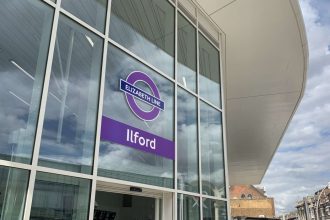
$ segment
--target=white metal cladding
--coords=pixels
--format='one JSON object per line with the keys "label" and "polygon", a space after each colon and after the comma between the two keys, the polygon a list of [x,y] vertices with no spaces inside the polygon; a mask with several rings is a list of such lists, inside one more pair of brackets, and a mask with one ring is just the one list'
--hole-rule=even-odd
{"label": "white metal cladding", "polygon": [[308,52],[306,36],[302,14],[297,0],[248,0],[195,0],[221,29],[224,35],[221,40],[226,39],[220,54],[226,53],[223,59],[224,76],[223,80],[225,88],[227,131],[229,184],[255,184],[260,183],[298,105],[302,97],[305,86],[308,61]]}
{"label": "white metal cladding", "polygon": [[[31,165],[8,161],[0,160],[0,165],[15,168],[25,169],[30,171],[30,175],[25,205],[24,215],[23,219],[26,220],[30,219],[30,214],[32,203],[36,174],[38,172],[44,172],[87,179],[91,181],[91,190],[89,210],[89,219],[93,220],[94,202],[96,189],[99,182],[129,186],[132,185],[156,191],[163,192],[163,195],[168,196],[168,193],[172,193],[173,203],[173,219],[177,219],[177,194],[179,193],[198,197],[201,201],[204,199],[210,199],[227,202],[227,213],[229,213],[228,192],[228,179],[226,174],[225,177],[225,185],[227,198],[222,198],[196,193],[177,190],[177,184],[176,180],[177,174],[177,163],[175,159],[174,174],[175,188],[173,189],[133,182],[109,178],[97,176],[98,153],[100,141],[100,134],[102,111],[103,107],[104,87],[106,64],[108,45],[112,44],[130,55],[175,84],[175,106],[178,100],[176,96],[178,87],[182,88],[197,98],[198,120],[198,127],[200,127],[199,111],[200,109],[200,101],[202,101],[220,112],[224,113],[223,108],[224,86],[221,80],[222,104],[222,108],[217,107],[199,95],[199,62],[197,62],[197,93],[193,92],[185,88],[175,80],[176,78],[177,65],[175,64],[175,79],[171,78],[157,68],[152,65],[117,43],[110,39],[108,34],[109,32],[111,0],[109,0],[106,17],[105,29],[105,33],[102,33],[96,29],[67,11],[61,8],[61,0],[55,2],[48,0],[40,0],[54,8],[54,14],[47,61],[41,101],[34,147]],[[104,39],[99,98],[96,141],[95,142],[95,151],[93,163],[93,170],[92,174],[85,174],[62,170],[38,166],[38,159],[40,148],[41,137],[46,104],[53,59],[59,18],[60,14],[64,14],[71,19],[94,33]],[[220,44],[218,39],[225,40],[220,38],[220,30],[211,22],[207,24],[206,14],[196,6],[196,15],[196,23],[190,22],[196,29],[198,44],[198,33],[201,33],[219,52]],[[173,3],[171,0],[167,1],[175,7],[175,30],[177,30],[177,17],[178,11],[188,19],[190,18],[186,16],[183,11],[179,9],[178,2]],[[227,173],[226,139],[225,136],[223,145],[224,151],[224,160],[225,174]],[[199,149],[199,159],[200,193],[202,189],[201,175],[200,146]],[[209,27],[213,28],[210,34],[200,31],[200,25],[208,25],[202,30],[207,32]],[[175,135],[177,135],[177,124],[176,126],[177,111],[176,106],[175,109]],[[221,79],[223,79],[223,65],[221,61],[222,54],[220,55],[221,75]],[[200,219],[203,219],[203,206],[200,206]],[[225,120],[223,114],[222,129],[225,133]],[[175,63],[177,53],[177,42],[175,41]],[[203,16],[201,24],[197,18]],[[198,137],[198,146],[199,144],[200,137]],[[198,57],[198,47],[196,47]],[[200,135],[198,129],[198,136]]]}

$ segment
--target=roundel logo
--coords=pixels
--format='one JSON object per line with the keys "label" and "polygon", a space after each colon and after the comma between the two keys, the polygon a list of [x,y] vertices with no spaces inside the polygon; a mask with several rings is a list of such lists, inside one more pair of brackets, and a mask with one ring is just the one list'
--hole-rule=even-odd
{"label": "roundel logo", "polygon": [[[164,110],[165,103],[161,100],[159,90],[154,82],[146,73],[138,71],[133,71],[127,76],[126,80],[120,79],[120,90],[124,92],[126,97],[127,102],[130,108],[134,114],[142,120],[151,121],[157,118],[161,110]],[[138,81],[145,83],[150,89],[152,94],[150,94],[135,86]],[[136,98],[146,103],[152,107],[151,110],[147,111],[143,109],[136,103]]]}

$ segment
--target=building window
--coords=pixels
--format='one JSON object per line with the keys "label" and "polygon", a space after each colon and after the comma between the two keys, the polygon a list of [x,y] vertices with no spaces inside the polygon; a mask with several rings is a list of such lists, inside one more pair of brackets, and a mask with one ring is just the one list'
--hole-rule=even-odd
{"label": "building window", "polygon": [[101,32],[104,32],[105,26],[106,11],[107,5],[107,0],[82,0],[76,1],[66,0],[62,0],[61,3],[61,7],[74,15],[96,29]]}
{"label": "building window", "polygon": [[0,159],[24,163],[30,163],[33,149],[37,121],[39,113],[39,108],[48,51],[53,14],[53,9],[40,1],[2,0],[0,10],[0,78],[1,85],[0,90],[0,111],[1,115],[0,120],[1,127],[0,128]]}
{"label": "building window", "polygon": [[245,199],[246,198],[245,194],[242,194],[241,197],[241,199]]}
{"label": "building window", "polygon": [[20,169],[4,167],[0,166],[0,219],[15,219],[19,220],[23,219],[24,208],[25,204],[26,194],[28,183],[29,175],[29,171]]}
{"label": "building window", "polygon": [[89,180],[66,176],[38,172],[36,178],[30,217],[31,220],[40,219],[56,219],[79,220],[87,220],[88,218],[90,190],[91,185]]}
{"label": "building window", "polygon": [[197,100],[195,97],[184,90],[178,87],[178,97],[177,95],[178,103],[177,109],[178,119],[177,123],[178,141],[177,153],[178,173],[178,189],[183,190],[194,192],[199,192],[198,155],[197,138],[198,134],[197,129]]}
{"label": "building window", "polygon": [[113,0],[111,8],[110,29],[110,38],[122,45],[168,75],[172,77],[174,76],[174,49],[175,31],[174,8],[168,1],[160,0]]}
{"label": "building window", "polygon": [[225,197],[224,162],[222,135],[222,117],[221,112],[213,108],[200,100],[200,130],[201,142],[200,140],[201,148],[201,154],[202,184],[203,194],[211,195],[218,197]]}
{"label": "building window", "polygon": [[[108,54],[103,109],[103,115],[107,117],[125,124],[159,136],[173,142],[174,138],[174,84],[170,81],[114,46],[110,45],[108,49]],[[109,177],[167,187],[173,188],[173,179],[174,173],[173,160],[129,147],[109,142],[102,141],[100,145],[99,162],[99,167],[98,174],[102,176]],[[120,79],[126,79],[129,74],[136,70],[143,72],[149,75],[158,87],[161,98],[165,104],[164,112],[162,110],[154,121],[144,121],[137,117],[130,109],[126,100],[124,93],[120,91],[119,86]],[[140,108],[146,111],[150,111],[151,106],[137,99],[136,101]],[[138,82],[137,85],[144,90],[150,92],[150,88],[142,82]]]}
{"label": "building window", "polygon": [[199,79],[199,92],[202,97],[216,106],[221,108],[221,101],[220,80],[220,65],[219,54],[218,50],[214,47],[212,45],[202,34],[199,34],[199,74],[200,72]]}
{"label": "building window", "polygon": [[92,166],[94,151],[98,100],[101,63],[103,41],[97,36],[64,16],[60,16],[53,63],[50,81],[42,136],[39,163],[39,165],[60,169],[90,174],[92,170]]}
{"label": "building window", "polygon": [[203,219],[212,220],[217,220],[221,219],[222,220],[226,220],[227,218],[226,202],[222,201],[215,200],[209,199],[205,199],[203,202]]}
{"label": "building window", "polygon": [[182,84],[185,88],[190,90],[196,93],[196,86],[197,54],[197,48],[196,29],[178,12],[178,37],[177,41],[178,47],[178,57],[177,72],[178,76],[177,77],[177,81]]}
{"label": "building window", "polygon": [[251,200],[253,198],[251,194],[248,194],[247,198]]}
{"label": "building window", "polygon": [[199,220],[200,212],[200,201],[199,197],[190,196],[182,194],[178,194],[177,203],[177,220]]}

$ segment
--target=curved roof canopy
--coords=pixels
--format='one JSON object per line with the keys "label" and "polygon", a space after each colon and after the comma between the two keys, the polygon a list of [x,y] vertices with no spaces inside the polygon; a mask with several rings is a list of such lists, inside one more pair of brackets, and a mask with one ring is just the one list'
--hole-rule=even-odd
{"label": "curved roof canopy", "polygon": [[224,78],[226,105],[227,137],[229,180],[229,184],[256,184],[260,183],[288,125],[302,97],[305,85],[308,54],[306,35],[298,0],[195,0],[205,12],[224,33],[226,45],[222,45]]}

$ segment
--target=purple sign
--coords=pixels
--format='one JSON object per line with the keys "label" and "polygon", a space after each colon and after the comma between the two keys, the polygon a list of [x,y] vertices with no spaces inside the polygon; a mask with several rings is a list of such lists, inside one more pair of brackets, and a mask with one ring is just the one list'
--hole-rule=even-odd
{"label": "purple sign", "polygon": [[101,138],[102,141],[109,141],[126,146],[132,147],[132,148],[143,151],[174,160],[175,156],[175,147],[174,142],[166,139],[147,132],[112,119],[104,116],[102,117]]}
{"label": "purple sign", "polygon": [[[134,114],[142,120],[151,121],[157,118],[160,112],[160,110],[164,110],[166,104],[161,100],[159,91],[156,85],[150,77],[145,73],[138,71],[134,71],[127,76],[126,81],[122,79],[120,81],[120,90],[124,92],[126,96],[127,102]],[[151,90],[152,94],[149,94],[133,85],[139,81],[144,82]],[[138,106],[136,102],[136,98],[152,106],[152,108],[149,112],[142,109]]]}

